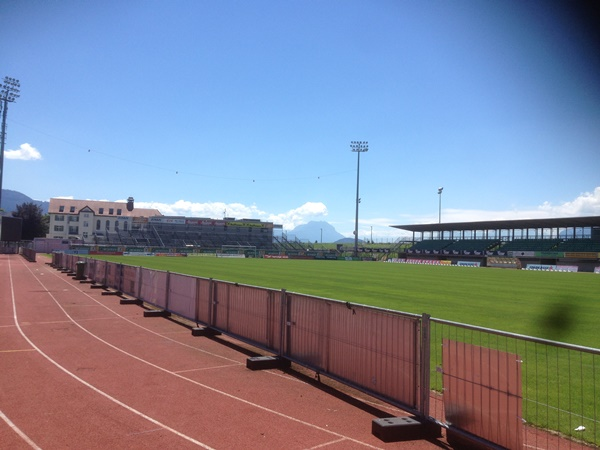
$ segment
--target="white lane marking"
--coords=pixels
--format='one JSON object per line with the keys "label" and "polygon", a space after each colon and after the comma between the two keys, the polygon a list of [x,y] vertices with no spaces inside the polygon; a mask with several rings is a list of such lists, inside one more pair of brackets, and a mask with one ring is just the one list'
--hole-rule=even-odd
{"label": "white lane marking", "polygon": [[[149,366],[208,390],[245,404],[294,422],[301,424],[310,428],[315,429],[369,448],[380,449],[372,445],[316,425],[286,414],[236,396],[186,377],[180,374],[143,359],[116,346],[89,331],[71,317],[62,307],[55,297],[46,288],[42,282],[24,262],[22,262],[42,287],[49,294],[56,304],[73,323],[83,331],[113,349]],[[78,290],[92,300],[112,312],[117,316],[141,328],[159,336],[165,339],[171,340],[171,339],[153,331],[145,328],[111,310],[85,292],[74,286],[76,290]],[[65,282],[68,282],[56,274],[54,275]],[[208,352],[204,352],[211,355],[218,356]],[[195,347],[187,346],[193,348]]]}
{"label": "white lane marking", "polygon": [[0,410],[0,417],[14,432],[20,436],[22,440],[26,442],[32,448],[37,450],[41,450],[41,448],[35,444],[36,443],[32,440],[21,430]]}
{"label": "white lane marking", "polygon": [[[122,402],[96,387],[74,374],[54,360],[35,345],[23,331],[18,322],[18,316],[16,306],[16,302],[12,272],[12,266],[9,258],[9,274],[13,312],[13,317],[17,328],[25,340],[44,358],[63,372],[90,389],[118,405],[160,427],[192,443],[208,450],[214,450],[213,448],[201,442],[174,429]],[[68,318],[76,325],[85,331],[87,331],[71,318],[57,301],[55,297],[45,287],[34,273],[28,268],[30,272],[43,287],[49,295]]]}
{"label": "white lane marking", "polygon": [[[75,285],[74,288],[82,294],[120,319],[133,325],[149,333],[177,344],[197,351],[206,354],[229,361],[238,365],[243,365],[239,361],[214,353],[186,344],[171,338],[162,333],[159,333],[145,327],[118,313],[88,294],[88,293]],[[72,286],[65,277],[60,277],[57,272],[50,272],[59,280]],[[37,281],[42,284],[40,280]]]}

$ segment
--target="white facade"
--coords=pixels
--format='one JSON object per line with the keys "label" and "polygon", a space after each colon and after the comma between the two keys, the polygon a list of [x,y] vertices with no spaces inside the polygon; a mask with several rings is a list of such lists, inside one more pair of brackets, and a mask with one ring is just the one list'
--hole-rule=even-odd
{"label": "white facade", "polygon": [[88,241],[96,236],[105,236],[109,233],[116,233],[122,231],[128,231],[155,216],[161,216],[160,210],[135,208],[128,212],[127,203],[83,200],[59,199],[51,199],[48,213],[50,218],[48,238],[67,239],[81,239]]}

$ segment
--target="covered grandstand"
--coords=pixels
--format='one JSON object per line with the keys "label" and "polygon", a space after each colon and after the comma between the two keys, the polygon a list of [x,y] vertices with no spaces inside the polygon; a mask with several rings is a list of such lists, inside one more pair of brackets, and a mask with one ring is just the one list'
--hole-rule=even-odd
{"label": "covered grandstand", "polygon": [[488,259],[511,258],[517,267],[523,264],[543,264],[547,265],[566,264],[575,265],[582,271],[593,271],[600,261],[600,216],[584,217],[487,221],[405,225],[395,225],[394,228],[412,232],[412,237],[401,256],[455,261],[459,259],[476,261],[482,265],[487,265]]}
{"label": "covered grandstand", "polygon": [[199,218],[193,218],[177,216],[154,216],[145,220],[143,224],[136,224],[127,230],[118,230],[99,236],[95,236],[95,244],[102,245],[110,245],[148,247],[189,248],[218,250],[224,247],[244,249],[251,248],[258,250],[269,250],[273,248],[274,237],[273,230],[281,227],[272,223],[253,219],[245,219],[225,218],[221,219]]}

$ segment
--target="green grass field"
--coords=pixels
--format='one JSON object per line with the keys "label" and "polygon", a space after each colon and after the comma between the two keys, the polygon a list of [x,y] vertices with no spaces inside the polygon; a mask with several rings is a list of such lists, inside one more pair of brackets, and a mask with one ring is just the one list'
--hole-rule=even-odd
{"label": "green grass field", "polygon": [[427,313],[433,317],[505,331],[596,348],[600,348],[600,334],[597,329],[600,316],[600,275],[587,273],[560,273],[502,269],[431,266],[369,262],[259,259],[237,259],[198,257],[179,258],[157,257],[106,257],[106,259],[127,264],[264,287],[274,288],[412,313]]}

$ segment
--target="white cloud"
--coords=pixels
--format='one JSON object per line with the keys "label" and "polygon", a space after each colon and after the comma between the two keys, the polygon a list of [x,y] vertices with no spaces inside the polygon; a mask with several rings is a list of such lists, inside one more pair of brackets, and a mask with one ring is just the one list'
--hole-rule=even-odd
{"label": "white cloud", "polygon": [[600,187],[596,187],[593,192],[586,192],[581,194],[573,200],[554,205],[548,201],[532,209],[501,211],[467,210],[454,210],[450,209],[442,211],[442,218],[444,222],[458,222],[492,220],[514,220],[527,219],[550,218],[575,217],[593,216],[600,215]]}
{"label": "white cloud", "polygon": [[171,204],[155,202],[135,202],[135,207],[146,208],[154,208],[159,210],[163,215],[212,218],[232,217],[239,218],[260,218],[266,216],[265,212],[261,211],[255,206],[247,206],[239,203],[227,204],[222,202],[202,203],[197,203],[184,200],[179,200]]}
{"label": "white cloud", "polygon": [[549,217],[589,216],[593,216],[600,215],[600,187],[596,187],[593,192],[586,192],[581,194],[572,201],[566,202],[555,206],[548,202],[544,202],[539,208],[540,211],[549,214]]}
{"label": "white cloud", "polygon": [[159,210],[163,214],[169,216],[203,217],[210,218],[234,217],[238,219],[246,218],[249,219],[259,219],[283,225],[285,229],[291,229],[300,224],[305,223],[316,218],[320,218],[327,215],[327,208],[323,203],[317,202],[308,202],[295,209],[280,213],[269,213],[260,209],[255,205],[250,206],[237,203],[225,203],[221,202],[201,203],[196,203],[183,200],[179,200],[172,204],[153,202],[135,202],[135,207],[146,208],[154,208]]}
{"label": "white cloud", "polygon": [[38,160],[42,159],[41,153],[35,148],[27,143],[25,143],[20,145],[19,149],[15,150],[5,150],[5,156],[7,159],[22,160]]}
{"label": "white cloud", "polygon": [[[547,218],[575,217],[594,216],[600,215],[600,187],[596,187],[592,192],[588,192],[582,193],[573,200],[561,203],[556,205],[549,202],[545,202],[538,206],[530,209],[510,210],[479,210],[457,209],[442,209],[442,222],[446,223],[461,222],[491,221],[498,220],[517,220]],[[429,224],[438,222],[438,216],[429,215],[427,216],[405,216],[401,224]]]}
{"label": "white cloud", "polygon": [[273,214],[268,215],[267,220],[277,224],[282,224],[285,229],[293,229],[298,225],[303,224],[315,219],[321,219],[328,215],[328,211],[326,205],[320,202],[307,202],[299,207],[283,213]]}

